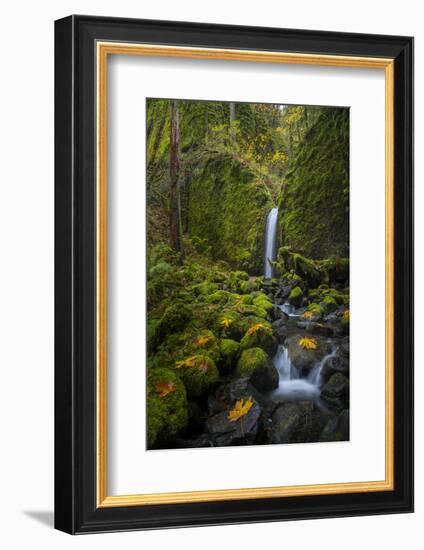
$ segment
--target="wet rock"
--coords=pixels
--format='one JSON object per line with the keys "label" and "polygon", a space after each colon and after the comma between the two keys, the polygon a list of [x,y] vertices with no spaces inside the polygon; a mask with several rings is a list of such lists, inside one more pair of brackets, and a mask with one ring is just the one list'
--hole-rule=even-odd
{"label": "wet rock", "polygon": [[314,402],[310,401],[301,401],[299,402],[286,402],[277,407],[272,415],[272,419],[269,436],[271,443],[290,443],[317,442],[327,422],[327,415],[318,409]]}
{"label": "wet rock", "polygon": [[314,366],[330,352],[331,346],[323,337],[314,337],[316,348],[314,349],[306,349],[300,345],[300,341],[305,335],[298,334],[291,337],[286,340],[285,344],[288,348],[289,355],[293,366],[298,370],[301,376],[306,376]]}
{"label": "wet rock", "polygon": [[340,411],[348,406],[349,398],[349,380],[342,374],[338,372],[333,374],[323,388],[321,394],[321,399],[324,403],[327,406],[331,409]]}
{"label": "wet rock", "polygon": [[261,405],[263,399],[256,389],[251,383],[247,377],[242,378],[238,378],[220,387],[215,394],[216,401],[220,404],[221,408],[215,412],[221,412],[223,410],[233,406],[235,402],[241,399],[247,399],[251,397]]}
{"label": "wet rock", "polygon": [[333,417],[328,421],[323,430],[320,437],[319,441],[323,442],[342,441],[349,441],[349,410],[344,410],[338,415]]}
{"label": "wet rock", "polygon": [[243,351],[239,360],[236,373],[244,377],[248,377],[250,381],[259,391],[264,392],[270,391],[278,387],[279,376],[276,368],[266,353],[260,348],[251,348]]}
{"label": "wet rock", "polygon": [[253,444],[257,436],[259,428],[259,421],[261,414],[261,409],[258,403],[254,401],[253,405],[247,413],[236,421],[230,421],[228,417],[230,409],[217,414],[209,418],[206,423],[207,432],[214,445],[218,446],[239,445],[246,445]]}
{"label": "wet rock", "polygon": [[300,321],[297,323],[297,327],[307,331],[310,334],[322,336],[326,337],[330,337],[334,335],[334,331],[333,328],[323,324],[322,323],[305,321]]}
{"label": "wet rock", "polygon": [[338,372],[342,374],[347,377],[349,376],[349,355],[346,356],[345,351],[342,346],[339,346],[334,356],[329,358],[325,363],[321,371],[321,377],[323,381],[328,381],[332,375]]}

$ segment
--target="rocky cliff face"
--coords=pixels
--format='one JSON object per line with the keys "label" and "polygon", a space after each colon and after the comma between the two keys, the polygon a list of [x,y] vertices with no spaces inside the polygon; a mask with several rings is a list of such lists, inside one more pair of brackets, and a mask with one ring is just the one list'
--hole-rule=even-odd
{"label": "rocky cliff face", "polygon": [[332,255],[343,257],[349,254],[349,109],[329,109],[324,110],[315,124],[308,132],[305,139],[292,159],[283,180],[279,203],[281,243],[310,258],[326,258]]}
{"label": "rocky cliff face", "polygon": [[273,205],[269,191],[263,182],[245,167],[233,159],[228,157],[212,160],[197,168],[191,176],[190,191],[187,199],[187,227],[190,238],[205,239],[209,243],[212,258],[226,261],[231,268],[244,270],[252,274],[262,274],[263,268],[264,235],[266,216]]}

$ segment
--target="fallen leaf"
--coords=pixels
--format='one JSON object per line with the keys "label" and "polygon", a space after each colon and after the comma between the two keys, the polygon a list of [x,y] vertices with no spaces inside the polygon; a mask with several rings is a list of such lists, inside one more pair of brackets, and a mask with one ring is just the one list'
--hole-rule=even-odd
{"label": "fallen leaf", "polygon": [[241,418],[248,413],[252,406],[253,406],[253,402],[252,397],[249,397],[244,403],[244,399],[238,400],[232,410],[230,410],[227,417],[230,422],[234,422]]}
{"label": "fallen leaf", "polygon": [[196,339],[196,345],[200,347],[202,347],[209,343],[212,339],[212,336],[202,335]]}
{"label": "fallen leaf", "polygon": [[263,324],[261,323],[257,323],[249,328],[247,332],[248,336],[251,336],[257,332],[265,328]]}
{"label": "fallen leaf", "polygon": [[157,392],[161,398],[165,397],[170,393],[174,392],[176,390],[176,386],[174,382],[170,381],[159,381],[155,383],[155,388]]}
{"label": "fallen leaf", "polygon": [[299,346],[303,348],[309,350],[318,348],[317,347],[317,341],[313,338],[305,337],[301,337],[298,342]]}

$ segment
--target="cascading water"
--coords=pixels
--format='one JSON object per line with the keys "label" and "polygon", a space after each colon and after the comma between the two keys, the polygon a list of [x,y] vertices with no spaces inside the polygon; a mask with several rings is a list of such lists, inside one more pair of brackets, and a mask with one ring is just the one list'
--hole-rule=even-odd
{"label": "cascading water", "polygon": [[270,210],[267,217],[265,238],[265,242],[264,265],[264,278],[269,279],[273,277],[273,268],[269,261],[269,260],[276,261],[277,237],[278,211],[278,207],[275,207]]}
{"label": "cascading water", "polygon": [[[279,374],[279,387],[269,393],[270,400],[276,400],[280,399],[296,401],[301,400],[313,400],[319,402],[321,386],[321,372],[325,364],[336,352],[336,348],[329,354],[316,364],[307,377],[300,377],[299,373],[296,368],[292,365],[287,347],[280,345],[273,359],[273,362]],[[267,217],[264,249],[265,247],[264,260],[264,278],[269,279],[273,277],[274,273],[273,267],[268,260],[275,261],[277,249],[277,238],[278,208],[274,207],[269,212]],[[293,305],[287,301],[281,305],[274,304],[292,320],[288,321],[293,324],[298,315]]]}
{"label": "cascading water", "polygon": [[279,386],[269,394],[269,399],[274,400],[280,398],[284,398],[284,400],[314,400],[318,398],[320,392],[319,385],[312,382],[307,378],[300,378],[297,369],[291,363],[287,348],[283,346],[279,346],[278,350],[273,360],[279,374]]}

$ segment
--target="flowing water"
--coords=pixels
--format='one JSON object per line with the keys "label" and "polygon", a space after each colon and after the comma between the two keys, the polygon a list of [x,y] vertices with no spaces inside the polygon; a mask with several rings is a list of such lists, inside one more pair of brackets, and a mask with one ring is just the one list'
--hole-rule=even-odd
{"label": "flowing water", "polygon": [[268,260],[276,261],[277,236],[278,214],[278,208],[274,207],[269,211],[267,218],[265,238],[265,242],[264,267],[264,278],[269,279],[273,277],[274,271],[272,266]]}
{"label": "flowing water", "polygon": [[[286,400],[319,400],[321,388],[321,373],[323,368],[326,363],[336,352],[336,347],[312,368],[307,377],[301,377],[296,369],[291,362],[288,350],[285,346],[280,345],[273,359],[273,362],[279,373],[279,386],[269,394],[269,399],[274,400],[282,397]],[[277,232],[278,208],[274,207],[269,211],[267,218],[265,238],[264,278],[268,279],[273,277],[273,268],[268,259],[275,261],[277,245]],[[298,316],[293,305],[287,301],[281,305],[277,305],[288,317],[288,322],[293,324]]]}

